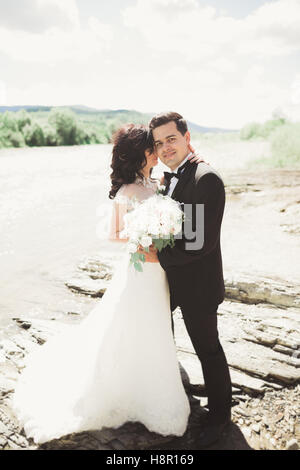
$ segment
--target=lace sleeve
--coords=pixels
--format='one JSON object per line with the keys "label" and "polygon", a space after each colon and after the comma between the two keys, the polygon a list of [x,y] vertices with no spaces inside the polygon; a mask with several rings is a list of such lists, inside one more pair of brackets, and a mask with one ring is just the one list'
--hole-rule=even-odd
{"label": "lace sleeve", "polygon": [[117,240],[122,238],[120,234],[124,228],[124,215],[129,211],[133,209],[136,202],[136,196],[131,184],[128,185],[124,185],[121,187],[113,201],[113,205],[112,212],[109,235],[109,240]]}

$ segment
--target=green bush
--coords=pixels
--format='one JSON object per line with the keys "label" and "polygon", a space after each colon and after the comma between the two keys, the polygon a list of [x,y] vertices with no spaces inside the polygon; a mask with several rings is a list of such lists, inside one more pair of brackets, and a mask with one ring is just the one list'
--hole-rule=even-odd
{"label": "green bush", "polygon": [[267,139],[275,130],[282,126],[286,123],[286,120],[283,118],[277,118],[279,119],[274,119],[266,121],[261,127],[259,131],[259,136],[260,136]]}
{"label": "green bush", "polygon": [[36,122],[31,123],[33,124],[27,124],[24,126],[23,133],[26,144],[31,147],[42,146],[46,145],[45,144],[45,139],[43,130],[40,125]]}
{"label": "green bush", "polygon": [[13,147],[24,147],[26,146],[23,134],[21,132],[17,131],[15,132],[11,132],[10,138],[10,142],[11,142]]}
{"label": "green bush", "polygon": [[0,129],[0,148],[8,148],[13,147],[13,145],[10,139],[10,133],[11,131]]}
{"label": "green bush", "polygon": [[72,111],[58,108],[51,110],[48,121],[50,125],[51,125],[55,128],[57,137],[57,145],[73,145],[77,144],[76,136],[77,132],[77,126],[76,115]]}
{"label": "green bush", "polygon": [[57,146],[57,137],[55,128],[48,123],[47,123],[43,125],[44,143],[45,146]]}
{"label": "green bush", "polygon": [[269,120],[262,124],[255,122],[250,123],[246,125],[241,129],[240,134],[240,140],[248,140],[256,138],[260,138],[267,139],[272,135],[274,131],[288,122],[284,115],[279,111],[274,111],[272,115],[272,119]]}
{"label": "green bush", "polygon": [[300,164],[300,123],[298,122],[296,123],[288,123],[280,127],[274,131],[271,137],[271,143],[272,161],[275,166],[283,167],[284,166],[292,166]]}
{"label": "green bush", "polygon": [[26,144],[23,135],[19,130],[17,121],[14,113],[8,112],[3,113],[5,114],[0,115],[0,147],[6,148],[15,147],[24,147]]}
{"label": "green bush", "polygon": [[16,118],[14,113],[6,111],[2,116],[1,123],[2,127],[13,132],[17,132],[18,130],[18,126]]}
{"label": "green bush", "polygon": [[253,122],[246,125],[242,128],[240,132],[240,136],[241,140],[250,140],[250,139],[258,137],[260,134],[261,126],[260,124],[256,122]]}
{"label": "green bush", "polygon": [[21,110],[17,112],[15,116],[15,121],[16,119],[18,129],[22,132],[24,127],[27,125],[31,125],[31,116],[25,110]]}

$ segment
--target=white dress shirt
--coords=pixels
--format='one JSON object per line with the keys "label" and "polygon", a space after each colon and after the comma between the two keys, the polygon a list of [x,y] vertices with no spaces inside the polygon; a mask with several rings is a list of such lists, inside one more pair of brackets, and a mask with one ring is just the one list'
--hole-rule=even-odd
{"label": "white dress shirt", "polygon": [[[178,178],[174,177],[171,180],[169,188],[167,195],[171,197],[175,188],[178,182]],[[185,164],[185,163],[190,155],[192,155],[192,152],[190,152],[182,162],[181,162],[179,166],[172,171],[173,173],[177,173],[178,169]]]}

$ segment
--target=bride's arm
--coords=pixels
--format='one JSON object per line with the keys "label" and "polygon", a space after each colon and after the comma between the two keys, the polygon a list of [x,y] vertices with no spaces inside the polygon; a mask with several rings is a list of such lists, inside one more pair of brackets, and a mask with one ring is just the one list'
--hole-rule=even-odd
{"label": "bride's arm", "polygon": [[109,240],[112,241],[117,242],[126,243],[130,240],[128,238],[124,238],[120,236],[121,233],[124,228],[124,224],[123,219],[128,210],[128,207],[126,203],[114,202],[113,205],[113,209],[109,236]]}
{"label": "bride's arm", "polygon": [[[112,220],[109,239],[115,242],[127,243],[130,240],[127,238],[121,238],[120,234],[124,228],[124,222],[123,220],[124,216],[128,211],[128,204],[124,203],[118,203],[114,203]],[[157,255],[157,250],[151,245],[149,248],[149,253],[143,250],[141,246],[139,247],[138,251],[145,256],[145,262],[159,262]]]}
{"label": "bride's arm", "polygon": [[121,232],[123,231],[125,226],[124,221],[124,217],[128,212],[134,208],[134,205],[137,199],[136,188],[136,184],[124,184],[119,190],[116,195],[113,201],[113,205],[111,221],[110,228],[109,240],[121,243],[128,243],[129,239],[121,236]]}

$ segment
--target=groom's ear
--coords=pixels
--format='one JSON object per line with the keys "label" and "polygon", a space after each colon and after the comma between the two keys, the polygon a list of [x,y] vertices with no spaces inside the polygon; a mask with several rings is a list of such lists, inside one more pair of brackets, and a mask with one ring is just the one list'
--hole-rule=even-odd
{"label": "groom's ear", "polygon": [[185,136],[184,136],[186,140],[188,146],[190,144],[191,136],[190,137],[190,133],[188,130],[185,134]]}

